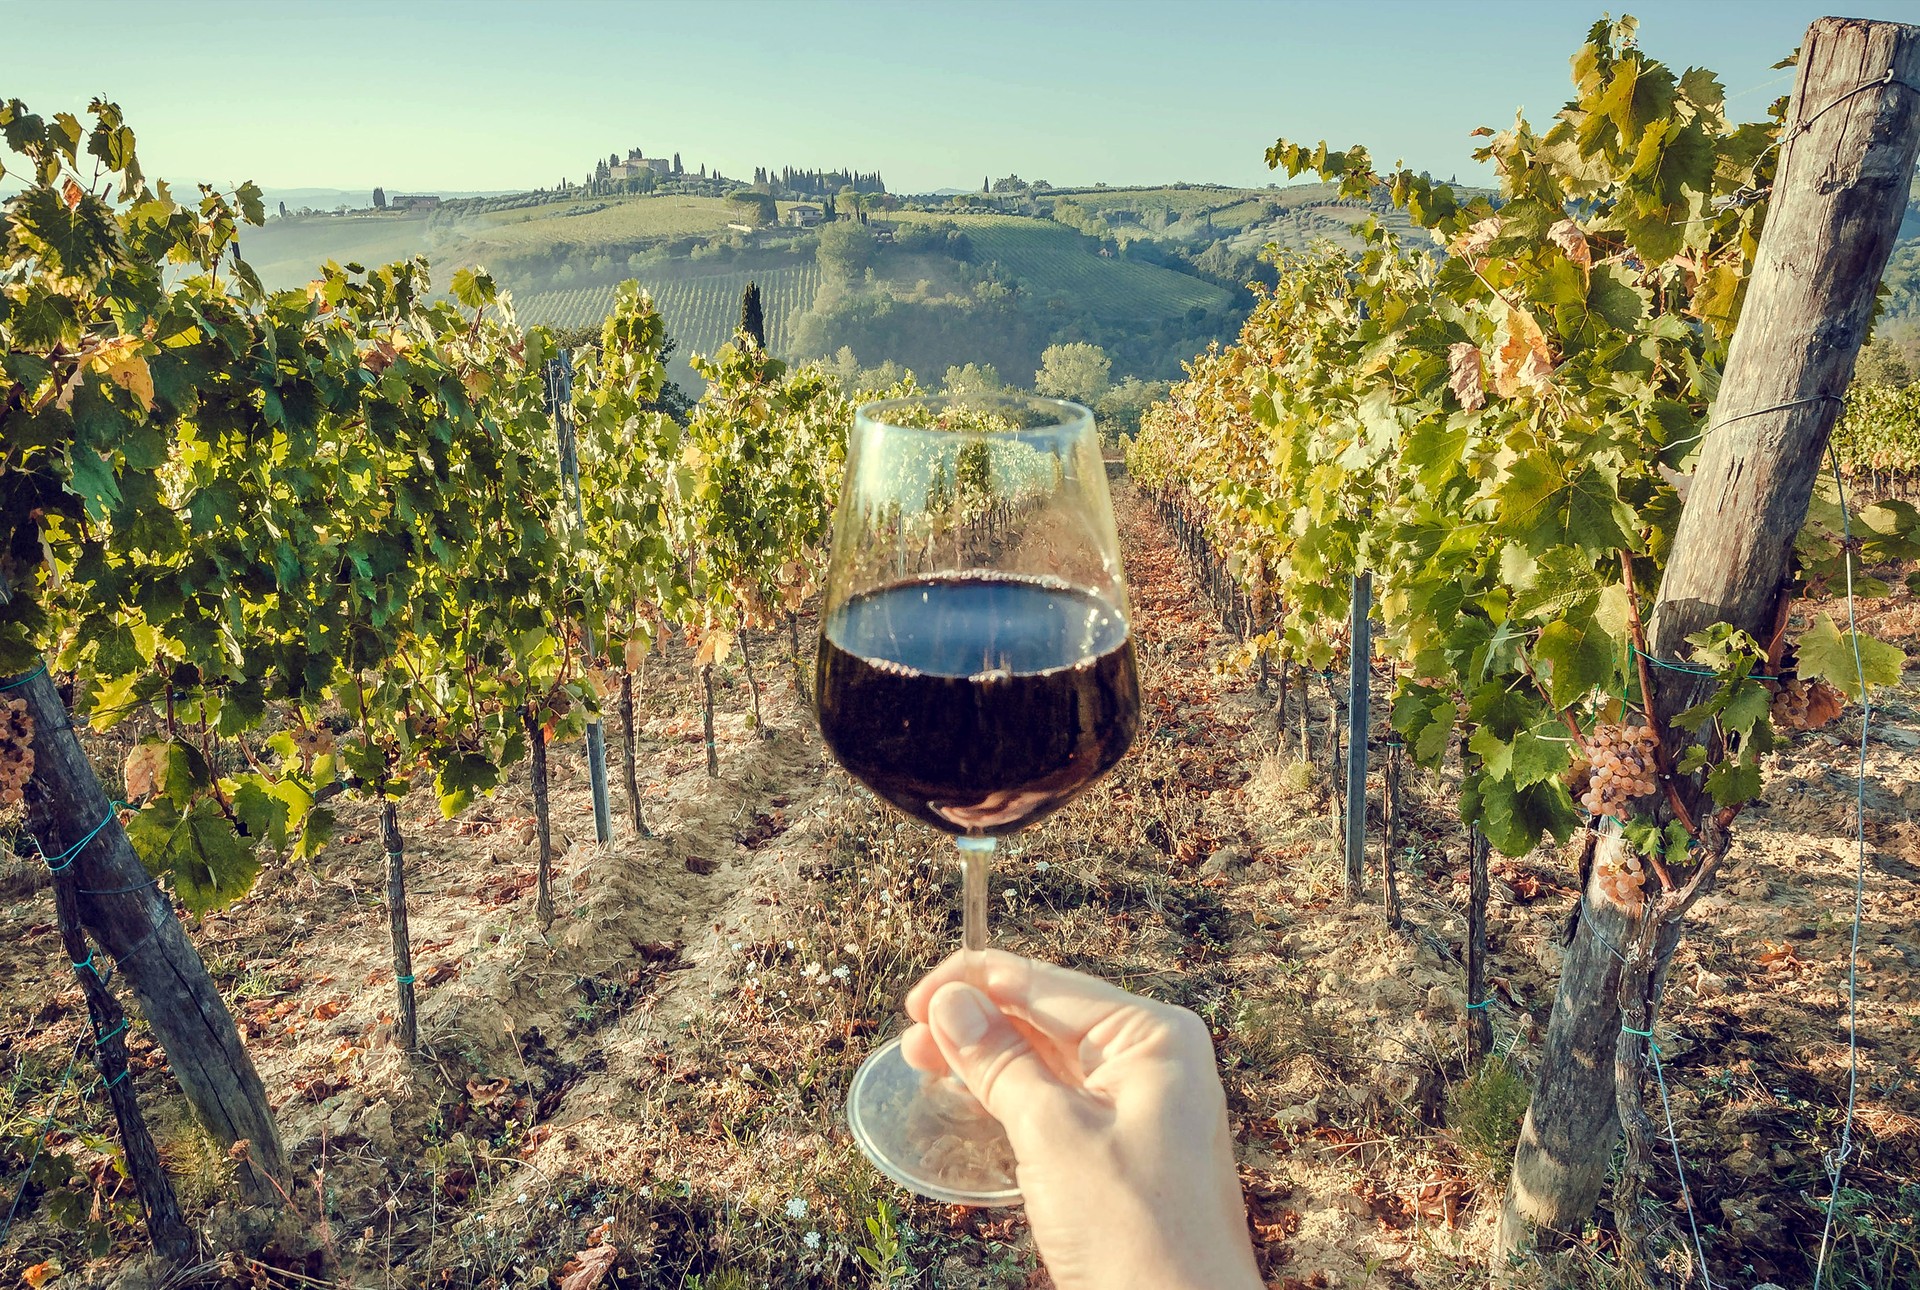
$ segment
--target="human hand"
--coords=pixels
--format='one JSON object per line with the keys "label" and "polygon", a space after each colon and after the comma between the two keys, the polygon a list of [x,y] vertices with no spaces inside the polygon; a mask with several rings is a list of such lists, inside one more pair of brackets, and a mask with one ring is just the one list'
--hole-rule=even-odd
{"label": "human hand", "polygon": [[1000,951],[986,951],[971,973],[964,952],[948,958],[912,989],[905,1006],[917,1023],[902,1038],[907,1062],[928,1074],[954,1073],[1005,1128],[1017,1163],[1017,1177],[1035,1240],[1057,1290],[1258,1290],[1262,1283],[1256,1271],[1227,1123],[1225,1100],[1207,1030],[1194,1013],[1130,994],[1095,978]]}

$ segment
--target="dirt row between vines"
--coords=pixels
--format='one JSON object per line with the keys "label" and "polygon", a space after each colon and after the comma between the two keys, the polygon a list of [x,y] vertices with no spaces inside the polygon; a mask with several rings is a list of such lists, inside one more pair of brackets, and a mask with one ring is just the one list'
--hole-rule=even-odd
{"label": "dirt row between vines", "polygon": [[[145,1034],[134,1045],[142,1097],[211,1256],[198,1285],[817,1287],[879,1283],[854,1254],[883,1198],[898,1208],[906,1284],[974,1290],[1046,1286],[1018,1215],[911,1201],[884,1184],[849,1143],[841,1107],[852,1069],[899,1024],[899,997],[957,938],[957,881],[948,842],[894,818],[829,763],[778,646],[759,642],[767,728],[749,727],[744,678],[731,668],[721,692],[720,779],[707,778],[694,676],[685,649],[653,661],[643,700],[640,776],[657,840],[640,840],[620,814],[611,845],[594,843],[586,773],[574,748],[555,751],[558,919],[543,932],[533,918],[530,792],[523,777],[452,822],[422,794],[405,804],[423,1053],[410,1060],[390,1044],[392,989],[381,850],[371,809],[349,806],[335,840],[312,866],[270,866],[251,897],[191,929],[246,1032],[301,1174],[293,1212],[234,1210],[229,1164],[197,1142]],[[1447,774],[1412,774],[1402,933],[1341,895],[1321,744],[1328,712],[1317,686],[1310,715],[1315,765],[1298,762],[1296,694],[1282,736],[1252,679],[1216,670],[1232,647],[1155,515],[1124,486],[1117,498],[1147,704],[1135,752],[1079,803],[1004,847],[993,878],[996,941],[1198,1010],[1215,1033],[1263,1268],[1273,1286],[1465,1285],[1482,1264],[1517,1111],[1491,1091],[1463,1099],[1465,852]],[[1745,817],[1726,883],[1699,906],[1658,1027],[1682,1153],[1716,1282],[1801,1284],[1845,1084],[1841,986],[1851,897],[1854,715],[1771,758],[1765,801]],[[128,1193],[102,1164],[103,1105],[82,1097],[91,1072],[65,1073],[84,1026],[39,874],[22,863],[1,874],[0,1206],[13,1196],[36,1125],[90,1175],[112,1248],[94,1258],[32,1184],[0,1258],[7,1285],[33,1267],[46,1285],[171,1285],[140,1254],[139,1232],[110,1214]],[[1911,1249],[1920,1199],[1898,1185],[1920,1175],[1919,973],[1914,685],[1875,716],[1867,815],[1870,854],[1863,952],[1856,1239]],[[1545,1027],[1575,875],[1546,851],[1494,865],[1491,971],[1498,1047],[1524,1078]],[[1878,631],[1920,649],[1915,605],[1903,596],[1874,610]],[[1670,1165],[1655,1184],[1670,1221],[1684,1219]],[[1576,1257],[1605,1260],[1612,1240],[1602,1227]],[[102,770],[116,783],[115,744],[99,741]]]}

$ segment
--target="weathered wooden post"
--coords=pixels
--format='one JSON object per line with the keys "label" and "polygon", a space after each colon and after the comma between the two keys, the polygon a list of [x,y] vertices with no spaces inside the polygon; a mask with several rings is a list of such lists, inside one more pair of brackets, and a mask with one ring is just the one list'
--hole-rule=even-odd
{"label": "weathered wooden post", "polygon": [[[1780,156],[1762,240],[1699,460],[1651,617],[1649,652],[1672,658],[1690,633],[1723,621],[1765,639],[1788,585],[1792,553],[1905,207],[1920,139],[1920,26],[1824,17],[1809,28],[1779,145]],[[1576,1234],[1595,1208],[1618,1135],[1618,1055],[1642,1052],[1641,1040],[1622,1034],[1621,977],[1630,972],[1636,1008],[1653,1018],[1686,908],[1711,884],[1707,869],[1671,897],[1649,896],[1643,911],[1624,910],[1589,881],[1574,939],[1565,958],[1531,1106],[1525,1120],[1491,1258],[1497,1276],[1547,1233]],[[1670,716],[1704,694],[1704,679],[1661,668],[1647,690],[1653,710]],[[1616,834],[1601,837],[1593,871],[1625,844]],[[1689,811],[1705,821],[1691,786],[1676,778]],[[1669,759],[1690,738],[1669,730]]]}
{"label": "weathered wooden post", "polygon": [[[285,1155],[263,1086],[225,1002],[167,900],[134,851],[74,733],[69,714],[52,678],[43,669],[11,684],[9,694],[25,700],[34,725],[34,770],[26,792],[27,827],[48,855],[68,854],[82,923],[93,940],[111,956],[168,1057],[169,1066],[202,1127],[225,1148],[246,1141],[248,1162],[276,1180],[288,1179]],[[248,1172],[244,1184],[264,1198],[274,1193],[264,1179]]]}
{"label": "weathered wooden post", "polygon": [[116,996],[108,989],[82,931],[76,882],[70,865],[64,865],[53,875],[56,916],[61,939],[85,998],[93,1031],[97,1069],[115,1114],[126,1166],[145,1214],[150,1241],[157,1252],[179,1262],[193,1253],[193,1236],[182,1215],[176,1194],[139,1108],[136,1091],[131,1081],[126,1038],[129,1021]]}

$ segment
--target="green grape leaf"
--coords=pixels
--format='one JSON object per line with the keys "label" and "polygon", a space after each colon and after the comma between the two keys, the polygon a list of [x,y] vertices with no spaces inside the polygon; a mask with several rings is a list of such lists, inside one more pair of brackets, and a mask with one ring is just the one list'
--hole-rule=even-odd
{"label": "green grape leaf", "polygon": [[1762,778],[1756,755],[1748,751],[1739,757],[1725,757],[1709,771],[1705,781],[1705,787],[1719,807],[1726,808],[1750,801],[1759,796],[1762,789]]}
{"label": "green grape leaf", "polygon": [[1592,618],[1580,623],[1563,619],[1548,623],[1542,630],[1534,652],[1536,659],[1548,665],[1547,682],[1550,701],[1555,707],[1564,709],[1576,705],[1592,691],[1609,683],[1615,673],[1614,641]]}
{"label": "green grape leaf", "polygon": [[332,836],[336,822],[335,814],[330,808],[318,807],[306,813],[298,842],[293,850],[293,858],[306,862],[316,857]]}
{"label": "green grape leaf", "polygon": [[[1852,631],[1840,632],[1830,615],[1821,614],[1796,643],[1798,675],[1804,679],[1825,679],[1855,702],[1862,701],[1864,686],[1891,686],[1900,683],[1905,656],[1898,647]],[[1856,664],[1855,651],[1857,646],[1859,658]]]}

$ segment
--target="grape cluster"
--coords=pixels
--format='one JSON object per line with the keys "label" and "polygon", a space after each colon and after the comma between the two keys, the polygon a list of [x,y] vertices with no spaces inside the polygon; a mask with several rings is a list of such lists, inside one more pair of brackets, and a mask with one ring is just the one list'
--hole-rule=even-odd
{"label": "grape cluster", "polygon": [[1601,853],[1595,857],[1594,881],[1600,892],[1615,903],[1630,910],[1638,908],[1645,898],[1643,884],[1646,872],[1642,859],[1624,846],[1617,857]]}
{"label": "grape cluster", "polygon": [[1771,718],[1777,728],[1789,730],[1815,729],[1832,721],[1843,710],[1845,702],[1843,693],[1822,678],[1807,681],[1790,676],[1781,684],[1772,701]]}
{"label": "grape cluster", "polygon": [[290,736],[301,759],[303,772],[311,772],[316,758],[332,753],[336,745],[333,733],[324,727],[316,727],[295,729]]}
{"label": "grape cluster", "polygon": [[1587,785],[1581,797],[1582,804],[1594,815],[1609,815],[1624,821],[1628,816],[1628,803],[1655,790],[1654,767],[1655,737],[1650,727],[1644,724],[1600,723],[1586,738],[1588,768]]}
{"label": "grape cluster", "polygon": [[0,810],[12,807],[22,802],[24,788],[32,775],[34,767],[34,722],[23,699],[13,699],[0,704]]}

